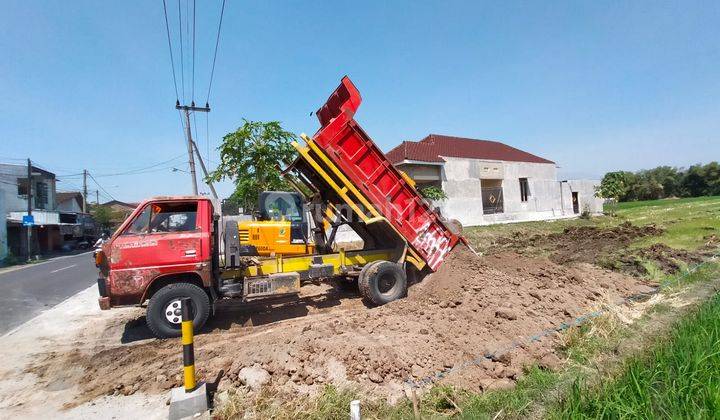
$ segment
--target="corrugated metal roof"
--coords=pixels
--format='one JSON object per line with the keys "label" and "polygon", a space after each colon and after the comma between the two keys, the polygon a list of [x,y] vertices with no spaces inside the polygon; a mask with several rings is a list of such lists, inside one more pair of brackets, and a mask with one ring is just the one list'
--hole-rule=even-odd
{"label": "corrugated metal roof", "polygon": [[388,159],[394,164],[407,160],[411,160],[427,162],[443,162],[441,156],[477,159],[553,164],[554,162],[496,141],[481,140],[433,134],[430,134],[419,142],[405,141],[387,153]]}

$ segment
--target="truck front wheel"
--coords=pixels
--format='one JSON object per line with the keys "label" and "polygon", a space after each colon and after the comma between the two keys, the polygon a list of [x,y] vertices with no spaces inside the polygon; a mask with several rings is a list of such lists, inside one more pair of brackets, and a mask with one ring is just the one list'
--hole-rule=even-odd
{"label": "truck front wheel", "polygon": [[209,316],[210,308],[210,301],[208,296],[202,288],[190,283],[173,283],[163,287],[152,296],[149,302],[146,315],[146,322],[151,331],[159,338],[179,337],[181,333],[181,309],[180,298],[190,298],[193,316],[193,326],[195,331],[199,331],[203,327]]}
{"label": "truck front wheel", "polygon": [[402,297],[406,294],[407,288],[407,280],[405,272],[401,266],[393,262],[380,260],[372,262],[363,267],[358,278],[358,285],[362,296],[368,301],[376,305],[382,305]]}

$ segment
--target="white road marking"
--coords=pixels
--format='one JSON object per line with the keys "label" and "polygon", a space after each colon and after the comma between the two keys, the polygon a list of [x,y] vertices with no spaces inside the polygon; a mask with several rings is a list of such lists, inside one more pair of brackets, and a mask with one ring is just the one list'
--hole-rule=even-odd
{"label": "white road marking", "polygon": [[78,266],[76,265],[78,264],[73,264],[73,265],[58,269],[51,271],[50,272],[50,273],[54,273],[65,270],[71,268]]}

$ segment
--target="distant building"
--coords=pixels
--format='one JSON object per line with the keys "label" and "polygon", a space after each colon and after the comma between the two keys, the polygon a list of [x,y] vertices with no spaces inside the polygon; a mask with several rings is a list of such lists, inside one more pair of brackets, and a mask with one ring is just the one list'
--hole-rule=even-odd
{"label": "distant building", "polygon": [[57,211],[66,212],[79,213],[83,212],[83,196],[81,192],[56,192]]}
{"label": "distant building", "polygon": [[572,217],[584,211],[595,213],[602,213],[602,200],[595,197],[594,188],[600,181],[588,180],[561,181],[557,179],[557,167],[554,162],[496,141],[488,141],[432,134],[419,141],[405,141],[386,154],[391,162],[415,181],[418,189],[434,186],[442,189],[448,198],[433,203],[445,218],[458,220],[465,226],[481,225],[517,221],[540,220]]}
{"label": "distant building", "polygon": [[140,203],[129,203],[116,200],[112,200],[102,204],[101,205],[110,209],[113,215],[111,220],[111,224],[115,227],[119,226],[137,207]]}
{"label": "distant building", "polygon": [[7,249],[15,255],[25,255],[27,247],[27,236],[22,226],[22,217],[27,214],[28,202],[28,189],[32,188],[32,214],[35,220],[35,225],[32,229],[33,233],[31,247],[33,253],[42,253],[58,249],[62,244],[59,225],[60,221],[59,213],[55,210],[56,179],[55,174],[35,166],[31,166],[31,176],[28,180],[28,165],[6,164],[0,164],[0,189],[4,205],[3,218],[6,225],[6,237]]}
{"label": "distant building", "polygon": [[53,173],[35,166],[31,166],[31,177],[28,181],[28,165],[0,164],[0,237],[0,259],[4,258],[8,251],[19,257],[27,254],[27,230],[22,224],[23,217],[27,215],[28,203],[28,191],[30,187],[32,215],[34,219],[32,234],[31,251],[33,255],[46,253],[59,250],[66,246],[73,246],[84,240],[92,240],[97,234],[94,221],[90,215],[82,212],[83,196],[78,192],[56,192],[56,177]]}

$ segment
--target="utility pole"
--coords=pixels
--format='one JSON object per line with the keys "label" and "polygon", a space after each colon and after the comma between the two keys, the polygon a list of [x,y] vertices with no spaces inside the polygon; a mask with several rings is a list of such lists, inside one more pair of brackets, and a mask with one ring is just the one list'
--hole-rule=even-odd
{"label": "utility pole", "polygon": [[83,171],[83,198],[82,209],[83,213],[86,213],[87,195],[87,174],[88,172],[85,168]]}
{"label": "utility pole", "polygon": [[[193,140],[192,144],[199,160],[200,165],[206,179],[210,176],[209,175],[199,150],[195,142]],[[211,181],[207,180],[206,183],[212,192],[213,198],[218,199],[218,196]]]}
{"label": "utility pole", "polygon": [[176,109],[184,111],[186,123],[187,148],[188,152],[188,160],[190,171],[193,190],[193,195],[198,195],[198,190],[195,167],[195,163],[193,151],[193,143],[191,125],[189,116],[191,111],[206,112],[211,111],[207,102],[205,107],[196,107],[194,101],[193,101],[190,106],[181,105],[176,101]]}
{"label": "utility pole", "polygon": [[[32,166],[31,161],[28,157],[27,162],[27,177],[28,181],[27,188],[27,210],[28,216],[32,216]],[[27,261],[30,261],[32,252],[32,225],[28,224],[26,227],[27,231]]]}
{"label": "utility pole", "polygon": [[99,190],[96,189],[96,205],[99,205]]}

